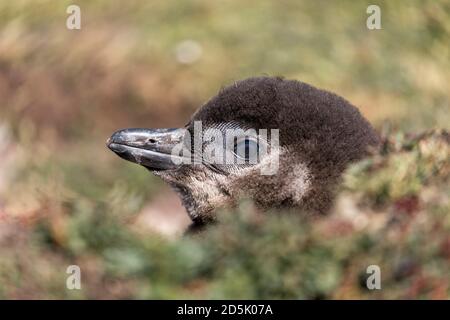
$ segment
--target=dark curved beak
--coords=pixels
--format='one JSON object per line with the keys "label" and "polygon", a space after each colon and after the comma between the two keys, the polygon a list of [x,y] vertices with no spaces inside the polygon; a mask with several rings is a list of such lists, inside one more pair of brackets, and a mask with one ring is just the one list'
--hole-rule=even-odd
{"label": "dark curved beak", "polygon": [[183,140],[186,133],[186,129],[152,129],[134,128],[120,130],[114,133],[107,141],[107,147],[124,159],[144,166],[151,170],[159,171],[160,170],[169,170],[178,168],[181,164],[183,160],[178,151],[183,143]]}

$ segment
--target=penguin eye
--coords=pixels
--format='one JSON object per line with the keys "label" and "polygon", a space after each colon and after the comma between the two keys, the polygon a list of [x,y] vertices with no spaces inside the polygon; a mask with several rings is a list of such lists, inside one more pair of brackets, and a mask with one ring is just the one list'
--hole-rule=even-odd
{"label": "penguin eye", "polygon": [[257,141],[253,139],[249,138],[246,138],[235,142],[234,147],[234,152],[237,157],[246,160],[246,163],[257,163],[257,161],[259,150],[259,146]]}

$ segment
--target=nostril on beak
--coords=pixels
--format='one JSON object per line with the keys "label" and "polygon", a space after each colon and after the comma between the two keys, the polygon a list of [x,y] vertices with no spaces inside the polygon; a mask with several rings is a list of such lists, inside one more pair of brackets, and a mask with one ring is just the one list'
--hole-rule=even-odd
{"label": "nostril on beak", "polygon": [[146,141],[151,144],[155,144],[157,141],[155,139],[151,138],[150,138]]}

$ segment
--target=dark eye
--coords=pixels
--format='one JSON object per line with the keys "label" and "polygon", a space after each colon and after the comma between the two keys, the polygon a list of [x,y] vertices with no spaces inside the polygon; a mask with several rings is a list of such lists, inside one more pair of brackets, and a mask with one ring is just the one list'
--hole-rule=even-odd
{"label": "dark eye", "polygon": [[234,146],[234,153],[235,153],[237,157],[247,160],[252,163],[256,163],[259,150],[259,146],[256,140],[250,138],[246,138],[236,142]]}

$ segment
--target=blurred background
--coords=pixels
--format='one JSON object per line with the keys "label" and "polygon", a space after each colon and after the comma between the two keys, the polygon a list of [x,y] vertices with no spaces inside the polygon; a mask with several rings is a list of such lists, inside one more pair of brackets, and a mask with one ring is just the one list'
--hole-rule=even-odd
{"label": "blurred background", "polygon": [[[375,1],[381,8],[382,30],[367,30],[367,7],[374,1],[204,1],[102,1],[0,0],[0,299],[169,298],[364,298],[414,298],[449,299],[450,291],[449,149],[448,145],[450,74],[450,5],[448,1]],[[223,86],[243,78],[261,75],[281,76],[300,80],[337,93],[355,104],[385,138],[385,152],[350,169],[333,215],[313,224],[294,215],[270,215],[264,223],[254,216],[251,204],[244,204],[237,212],[224,214],[224,222],[199,236],[181,236],[189,221],[174,192],[143,168],[119,159],[104,146],[112,131],[128,127],[178,127],[186,124],[191,114]],[[369,291],[365,286],[366,266],[375,264],[382,269],[382,290]],[[81,30],[66,29],[67,7],[73,3],[81,8]],[[66,289],[67,266],[78,265],[81,269],[81,290]]]}

